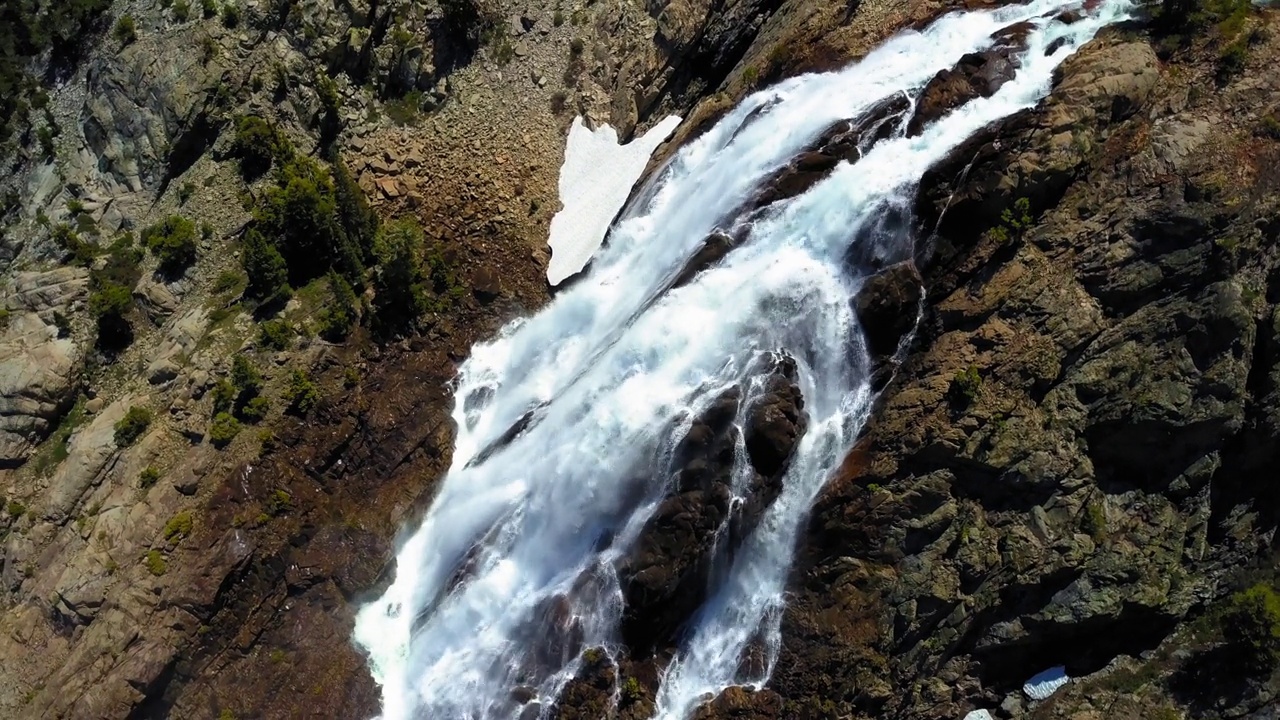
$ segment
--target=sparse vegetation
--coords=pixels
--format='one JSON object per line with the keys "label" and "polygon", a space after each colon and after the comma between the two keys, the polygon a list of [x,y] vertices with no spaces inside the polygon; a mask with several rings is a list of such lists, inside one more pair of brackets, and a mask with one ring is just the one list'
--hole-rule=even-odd
{"label": "sparse vegetation", "polygon": [[289,324],[283,320],[269,320],[259,325],[258,343],[260,347],[274,350],[286,350],[291,346],[295,333]]}
{"label": "sparse vegetation", "polygon": [[27,509],[24,504],[16,500],[9,500],[5,506],[6,512],[12,519],[18,519],[26,513]]}
{"label": "sparse vegetation", "polygon": [[145,489],[154,486],[160,478],[160,473],[154,466],[149,466],[140,472],[138,480],[140,487]]}
{"label": "sparse vegetation", "polygon": [[190,511],[182,511],[171,518],[166,524],[163,533],[165,540],[171,542],[178,542],[191,534],[193,527],[193,519]]}
{"label": "sparse vegetation", "polygon": [[291,495],[287,492],[283,490],[275,490],[268,499],[265,506],[265,514],[274,517],[285,514],[291,508],[292,500]]}
{"label": "sparse vegetation", "polygon": [[967,368],[957,372],[951,381],[948,395],[952,401],[959,404],[968,404],[974,401],[977,397],[982,385],[982,378],[976,366],[971,365]]}
{"label": "sparse vegetation", "polygon": [[1033,223],[1033,219],[1030,213],[1030,201],[1026,198],[1019,198],[1014,203],[1012,208],[1005,208],[1001,214],[1000,223],[989,231],[990,237],[998,243],[1016,242],[1021,240]]}
{"label": "sparse vegetation", "polygon": [[186,22],[190,19],[190,5],[188,0],[174,0],[172,7],[173,16],[176,21],[181,23]]}
{"label": "sparse vegetation", "polygon": [[159,550],[153,549],[148,551],[145,557],[145,564],[148,570],[152,575],[157,577],[162,576],[167,572],[167,564],[163,556]]}
{"label": "sparse vegetation", "polygon": [[120,447],[126,447],[131,445],[135,442],[146,432],[153,420],[152,412],[144,407],[131,406],[124,417],[114,425],[114,437],[116,445]]}
{"label": "sparse vegetation", "polygon": [[161,272],[171,277],[178,277],[195,262],[197,252],[196,225],[182,216],[173,215],[167,217],[162,222],[144,229],[141,234],[142,243],[159,259],[159,267]]}
{"label": "sparse vegetation", "polygon": [[221,412],[214,417],[209,430],[209,437],[211,442],[215,447],[222,448],[229,444],[241,430],[241,426],[238,420],[228,412]]}
{"label": "sparse vegetation", "polygon": [[202,13],[204,18],[208,19],[218,15],[218,6],[216,0],[201,0]]}
{"label": "sparse vegetation", "polygon": [[289,386],[285,394],[285,398],[289,404],[289,411],[299,415],[307,415],[318,403],[320,398],[318,389],[305,371],[296,368],[291,374]]}
{"label": "sparse vegetation", "polygon": [[131,15],[125,14],[118,19],[113,31],[113,36],[122,47],[134,43],[137,39],[136,22]]}
{"label": "sparse vegetation", "polygon": [[1223,634],[1227,641],[1239,651],[1239,660],[1247,670],[1257,672],[1271,672],[1280,662],[1280,596],[1272,586],[1260,583],[1232,596],[1222,620]]}

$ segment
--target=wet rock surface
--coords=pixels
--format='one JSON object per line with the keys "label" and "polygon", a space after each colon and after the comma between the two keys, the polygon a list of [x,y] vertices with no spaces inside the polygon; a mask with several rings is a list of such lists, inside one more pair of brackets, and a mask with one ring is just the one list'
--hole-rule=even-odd
{"label": "wet rock surface", "polygon": [[[748,392],[736,387],[723,393],[689,428],[674,450],[670,493],[659,505],[619,569],[626,607],[621,631],[630,649],[639,658],[674,643],[678,631],[705,599],[716,567],[725,567],[746,535],[752,530],[780,492],[782,476],[807,424],[793,360],[784,357],[765,360],[765,372],[751,380]],[[744,450],[748,461],[745,480],[735,475],[735,461]]]}

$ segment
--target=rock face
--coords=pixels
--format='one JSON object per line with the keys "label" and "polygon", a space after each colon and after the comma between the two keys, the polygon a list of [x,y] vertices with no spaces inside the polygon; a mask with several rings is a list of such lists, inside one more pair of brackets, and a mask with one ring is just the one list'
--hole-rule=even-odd
{"label": "rock face", "polygon": [[17,274],[4,303],[10,314],[7,325],[0,336],[0,467],[13,467],[24,462],[32,448],[50,432],[73,402],[83,352],[71,337],[59,337],[59,330],[54,326],[55,315],[70,312],[70,306],[81,301],[87,293],[87,274],[81,268],[60,268],[46,272],[26,272]]}
{"label": "rock face", "polygon": [[[1235,175],[1250,139],[1205,138],[1196,118],[1250,117],[1280,98],[1231,93],[1193,110],[1167,81],[1146,42],[1103,38],[1067,62],[1049,100],[956,152],[956,162],[934,170],[921,189],[922,227],[940,227],[923,274],[927,307],[916,342],[882,398],[865,436],[817,503],[803,549],[773,689],[792,702],[833,703],[821,717],[849,715],[912,718],[959,717],[975,707],[1005,708],[1003,717],[1030,717],[1018,689],[1034,672],[1061,664],[1075,678],[1155,647],[1210,598],[1223,595],[1236,568],[1267,546],[1275,527],[1274,490],[1258,473],[1275,461],[1273,316],[1276,230],[1267,220],[1277,210],[1270,164],[1280,153],[1273,141],[1254,151],[1266,158]],[[1019,198],[1027,198],[1034,226],[1024,232],[986,233]],[[1122,717],[1152,717],[1160,702],[1179,702],[1158,689]],[[1076,717],[1090,693],[1083,691],[1072,706],[1058,702],[1055,717]],[[884,346],[869,323],[868,344]],[[1257,707],[1265,693],[1238,707]]]}

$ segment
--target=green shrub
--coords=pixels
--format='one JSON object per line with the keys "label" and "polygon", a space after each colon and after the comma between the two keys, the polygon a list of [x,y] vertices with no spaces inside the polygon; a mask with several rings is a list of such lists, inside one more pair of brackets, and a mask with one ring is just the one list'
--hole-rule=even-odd
{"label": "green shrub", "polygon": [[167,570],[167,564],[162,554],[157,550],[149,550],[145,558],[145,564],[149,572],[154,576],[163,576]]}
{"label": "green shrub", "polygon": [[287,301],[292,292],[288,282],[288,268],[284,258],[277,248],[256,229],[251,229],[245,233],[242,263],[248,279],[246,294],[268,306],[282,304]]}
{"label": "green shrub", "polygon": [[158,258],[161,272],[172,277],[180,276],[195,261],[197,253],[196,225],[183,217],[174,215],[157,224],[143,230],[141,236],[143,244]]}
{"label": "green shrub", "polygon": [[265,418],[270,408],[270,403],[267,398],[259,395],[252,398],[241,408],[240,415],[244,420],[252,424],[256,424]]}
{"label": "green shrub", "polygon": [[258,434],[258,440],[260,444],[260,454],[264,455],[273,451],[276,447],[277,439],[273,431],[269,429],[261,429]]}
{"label": "green shrub", "polygon": [[289,324],[283,320],[270,320],[263,323],[259,326],[258,343],[260,347],[277,350],[286,350],[292,343],[294,333]]}
{"label": "green shrub", "polygon": [[229,2],[222,7],[222,22],[224,26],[230,29],[238,28],[241,20],[241,12],[239,6],[233,2]]}
{"label": "green shrub", "polygon": [[134,302],[131,290],[127,287],[107,281],[89,296],[89,310],[95,317],[100,319],[106,316],[123,319],[134,306]]}
{"label": "green shrub", "polygon": [[757,68],[753,66],[749,66],[743,70],[742,77],[743,84],[749,87],[753,87],[759,82],[759,72]]}
{"label": "green shrub", "polygon": [[1275,140],[1280,140],[1280,120],[1273,114],[1266,114],[1260,121],[1258,131],[1259,135]]}
{"label": "green shrub", "polygon": [[158,470],[152,466],[149,466],[141,471],[138,478],[140,487],[145,489],[154,486],[160,478],[160,474]]}
{"label": "green shrub", "polygon": [[136,23],[134,19],[131,15],[125,14],[118,19],[113,31],[113,36],[122,46],[126,46],[136,41],[137,37],[136,27]]}
{"label": "green shrub", "polygon": [[186,511],[182,511],[175,515],[167,522],[163,532],[166,541],[180,541],[189,535],[193,528],[193,519],[190,512]]}
{"label": "green shrub", "polygon": [[276,128],[263,118],[255,115],[247,115],[237,119],[235,135],[231,148],[232,154],[239,158],[241,171],[245,179],[251,181],[259,177],[267,171],[275,161],[284,161],[291,157],[293,152],[291,145]]}
{"label": "green shrub", "polygon": [[257,370],[249,359],[241,354],[237,354],[233,360],[231,371],[231,382],[238,391],[256,393],[260,391],[263,381],[261,373]]}
{"label": "green shrub", "polygon": [[222,448],[229,444],[241,430],[241,426],[238,420],[228,412],[221,412],[214,417],[209,430],[209,436],[212,443],[215,447]]}
{"label": "green shrub", "polygon": [[291,495],[287,492],[283,490],[275,490],[267,501],[265,509],[266,514],[274,517],[285,513],[291,508]]}
{"label": "green shrub", "polygon": [[373,305],[376,326],[383,334],[394,334],[409,328],[427,308],[427,301],[421,255],[424,239],[421,229],[412,220],[400,220],[385,227],[378,245],[379,262],[374,281],[375,295]]}
{"label": "green shrub", "polygon": [[118,447],[127,447],[137,441],[147,430],[153,419],[152,412],[146,408],[137,406],[131,406],[123,418],[114,425],[114,438]]}
{"label": "green shrub", "polygon": [[346,338],[357,321],[357,297],[349,284],[335,272],[330,271],[328,279],[333,298],[332,302],[322,310],[319,317],[320,335],[331,342],[339,342]]}
{"label": "green shrub", "polygon": [[299,415],[306,415],[318,404],[320,397],[317,386],[311,380],[306,372],[300,369],[296,369],[291,372],[290,383],[285,394],[285,398],[289,404],[289,411]]}
{"label": "green shrub", "polygon": [[643,698],[644,693],[643,688],[635,677],[633,676],[627,678],[622,687],[622,694],[625,702],[629,703],[633,703]]}
{"label": "green shrub", "polygon": [[1033,224],[1033,219],[1030,214],[1030,201],[1026,198],[1019,198],[1014,203],[1013,207],[1004,209],[1001,215],[1000,223],[989,231],[993,239],[1000,243],[1012,241],[1020,241]]}
{"label": "green shrub", "polygon": [[1218,75],[1221,82],[1243,71],[1248,58],[1249,48],[1247,41],[1242,38],[1229,43],[1221,52],[1218,59]]}
{"label": "green shrub", "polygon": [[216,278],[212,288],[215,293],[220,294],[234,293],[240,288],[243,278],[242,274],[234,270],[223,270]]}
{"label": "green shrub", "polygon": [[971,365],[967,368],[956,373],[950,384],[949,395],[953,402],[968,404],[975,400],[981,388],[982,378],[976,366]]}
{"label": "green shrub", "polygon": [[178,193],[178,201],[180,205],[185,205],[193,196],[196,188],[193,182],[184,182],[180,187]]}
{"label": "green shrub", "polygon": [[53,242],[68,255],[66,262],[83,267],[89,267],[99,254],[99,248],[92,243],[86,241],[69,225],[65,223],[60,223],[52,229]]}
{"label": "green shrub", "polygon": [[553,18],[553,25],[556,27],[560,27],[564,24],[565,20],[565,16],[562,10],[557,9],[554,13]]}
{"label": "green shrub", "polygon": [[1223,619],[1223,633],[1228,642],[1239,651],[1239,660],[1249,671],[1270,672],[1280,661],[1280,595],[1269,585],[1261,583],[1232,596]]}
{"label": "green shrub", "polygon": [[218,12],[218,8],[216,0],[201,0],[201,4],[203,17],[207,19],[215,16]]}
{"label": "green shrub", "polygon": [[214,387],[211,394],[214,415],[225,413],[229,413],[233,408],[237,392],[234,386],[227,379],[221,379]]}
{"label": "green shrub", "polygon": [[16,500],[9,500],[5,506],[6,511],[9,516],[14,519],[19,518],[26,513],[27,509],[24,504]]}
{"label": "green shrub", "polygon": [[190,6],[188,0],[175,0],[172,7],[173,16],[175,20],[181,23],[189,20],[190,16]]}

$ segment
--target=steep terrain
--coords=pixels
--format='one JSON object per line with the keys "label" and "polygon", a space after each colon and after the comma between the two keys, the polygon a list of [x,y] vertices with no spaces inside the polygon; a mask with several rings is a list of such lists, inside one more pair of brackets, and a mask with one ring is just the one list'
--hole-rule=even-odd
{"label": "steep terrain", "polygon": [[[405,4],[247,3],[211,13],[176,0],[170,7],[117,1],[95,20],[81,58],[54,73],[47,104],[4,150],[4,334],[0,339],[0,711],[11,717],[369,717],[379,695],[350,639],[354,607],[384,583],[397,534],[420,513],[451,454],[449,379],[471,343],[545,302],[545,242],[565,130],[575,111],[630,132],[673,111],[689,118],[672,144],[697,133],[751,87],[794,73],[846,63],[892,32],[940,14],[942,4],[787,2],[511,5],[490,9],[485,33],[458,32],[442,8]],[[883,363],[881,401],[863,440],[819,500],[800,548],[778,668],[764,691],[728,691],[698,713],[703,718],[959,717],[971,707],[999,708],[998,717],[1268,717],[1275,681],[1211,673],[1220,638],[1215,609],[1230,592],[1267,578],[1275,519],[1269,473],[1277,438],[1276,224],[1280,47],[1270,13],[1219,8],[1185,30],[1143,20],[1109,31],[1066,64],[1048,101],[969,144],[929,179],[916,212],[922,241],[916,262],[887,269],[858,302]],[[233,138],[244,115],[265,117],[301,156],[339,157],[382,218],[416,217],[445,280],[426,294],[443,299],[394,334],[377,327],[376,278],[393,266],[373,261],[360,325],[344,339],[325,339],[322,322],[338,291],[324,273],[298,282],[288,305],[261,307],[248,296],[240,262],[254,205],[276,182],[271,172],[247,184]],[[669,638],[637,633],[620,669],[596,653],[555,712],[562,718],[647,717]],[[634,613],[667,630],[680,619],[668,599],[684,591],[702,539],[681,536],[683,522],[658,529],[636,563],[669,569],[634,587]],[[166,274],[153,254],[106,251],[120,231],[145,229],[176,213],[205,226],[191,268]],[[236,357],[251,358],[271,405],[257,426],[215,443],[213,406]],[[985,57],[931,84],[921,111],[938,113],[985,87],[1000,57]],[[94,312],[106,279],[128,280],[128,346],[103,349]],[[1088,678],[1033,708],[1017,691],[1030,674],[1057,664]],[[319,397],[299,409],[290,388],[293,369],[307,372]],[[907,351],[891,359],[920,298],[925,312]],[[116,430],[134,406],[153,413],[136,437]],[[293,328],[282,344],[259,331],[274,316]],[[616,683],[628,689],[620,708],[607,709]],[[114,32],[127,14],[135,36]]]}

